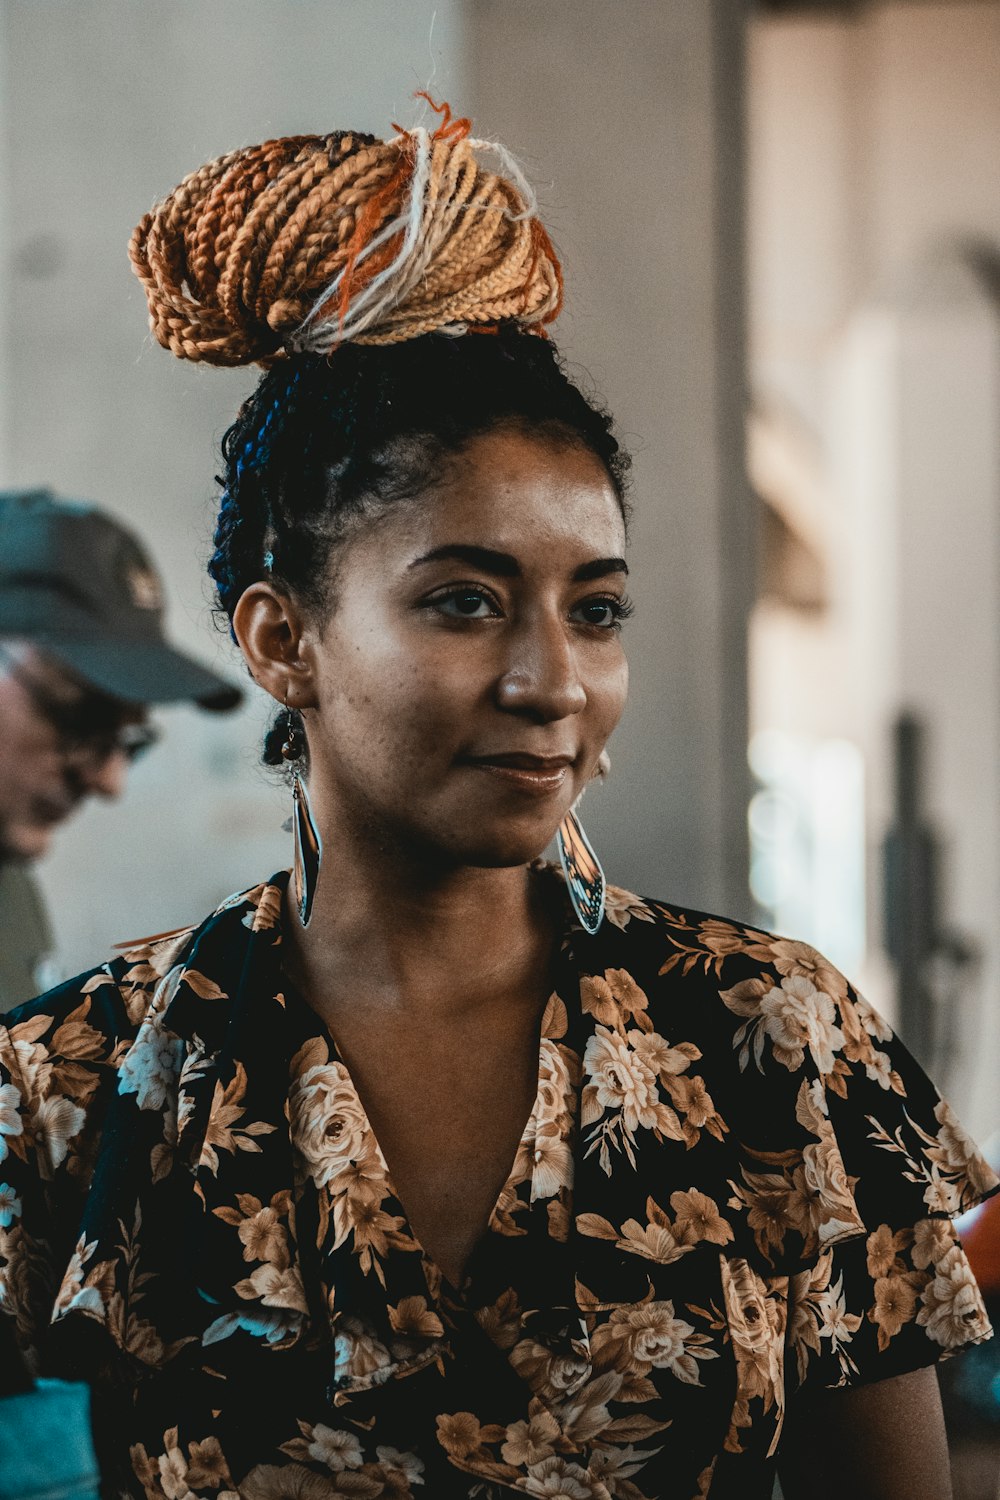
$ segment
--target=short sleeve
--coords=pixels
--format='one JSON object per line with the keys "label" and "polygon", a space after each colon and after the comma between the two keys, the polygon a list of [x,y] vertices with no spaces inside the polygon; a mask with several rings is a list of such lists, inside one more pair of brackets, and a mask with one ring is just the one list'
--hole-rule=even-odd
{"label": "short sleeve", "polygon": [[32,1369],[37,1367],[40,1341],[49,1323],[67,1265],[72,1269],[73,1250],[101,1123],[100,1103],[114,1079],[111,1061],[120,1027],[121,1000],[110,976],[102,971],[78,979],[9,1013],[0,1027],[0,1314],[13,1320],[18,1341]]}
{"label": "short sleeve", "polygon": [[[28,1107],[29,1091],[23,1077],[14,1041],[6,1025],[0,1028],[0,1313],[13,1321],[17,1342],[32,1369],[37,1368],[37,1338],[46,1307],[50,1307],[55,1293],[54,1274],[40,1228],[47,1219],[43,1182],[31,1148],[32,1133]],[[26,1220],[35,1230],[26,1228]]]}
{"label": "short sleeve", "polygon": [[737,1243],[741,1234],[764,1279],[787,1288],[785,1381],[789,1394],[804,1386],[858,1385],[908,1372],[992,1335],[983,1301],[951,1219],[1000,1189],[1000,1182],[925,1073],[884,1020],[825,958],[810,946],[764,933],[745,932],[726,946],[737,951],[744,976],[719,995],[736,1026],[729,1039],[738,1077],[730,1090],[738,1169],[730,1179]]}
{"label": "short sleeve", "polygon": [[831,1171],[856,1204],[857,1221],[820,1249],[814,1261],[789,1278],[787,1388],[854,1386],[907,1373],[990,1337],[992,1331],[978,1286],[951,1219],[997,1191],[999,1181],[936,1088],[881,1017],[845,981],[832,1042],[833,1068],[810,1085],[810,1099],[829,1122]]}

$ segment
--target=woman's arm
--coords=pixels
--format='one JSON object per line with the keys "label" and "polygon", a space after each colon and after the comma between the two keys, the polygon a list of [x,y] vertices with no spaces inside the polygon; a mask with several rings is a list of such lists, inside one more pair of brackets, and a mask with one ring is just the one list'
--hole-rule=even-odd
{"label": "woman's arm", "polygon": [[779,1475],[785,1500],[917,1500],[951,1500],[952,1494],[945,1430],[936,1372],[930,1367],[857,1388],[816,1392],[789,1407],[779,1458]]}

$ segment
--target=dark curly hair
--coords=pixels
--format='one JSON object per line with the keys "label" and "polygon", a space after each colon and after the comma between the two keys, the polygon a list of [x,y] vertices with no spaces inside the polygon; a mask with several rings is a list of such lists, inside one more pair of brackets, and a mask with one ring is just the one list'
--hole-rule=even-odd
{"label": "dark curly hair", "polygon": [[[253,582],[269,577],[288,587],[307,607],[321,612],[331,606],[331,554],[350,519],[420,492],[473,437],[502,426],[521,428],[556,442],[582,445],[602,460],[625,515],[629,457],[615,437],[609,414],[571,381],[551,341],[511,328],[495,334],[452,336],[434,333],[387,346],[345,345],[331,357],[306,355],[285,359],[266,372],[222,440],[224,471],[218,478],[222,493],[209,571],[215,583],[219,616],[230,622],[239,597]],[[280,765],[280,745],[295,714],[282,711],[266,739],[264,761]]]}

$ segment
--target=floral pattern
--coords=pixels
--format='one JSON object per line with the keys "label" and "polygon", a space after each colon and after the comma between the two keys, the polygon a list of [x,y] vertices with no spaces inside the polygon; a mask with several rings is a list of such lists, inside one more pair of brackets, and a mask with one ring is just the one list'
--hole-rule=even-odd
{"label": "floral pattern", "polygon": [[981,1299],[949,1219],[999,1186],[950,1110],[886,1026],[821,955],[805,945],[611,889],[607,919],[593,939],[574,926],[568,902],[556,983],[541,1026],[537,1095],[512,1165],[460,1288],[450,1285],[414,1236],[348,1069],[322,1024],[291,986],[280,962],[284,875],[231,899],[197,929],[131,946],[121,957],[12,1013],[0,1031],[0,1304],[39,1370],[92,1372],[102,1458],[113,1488],[147,1500],[322,1500],[334,1496],[496,1500],[508,1493],[568,1500],[702,1500],[719,1489],[761,1492],[778,1457],[787,1400],[799,1387],[849,1385],[903,1373],[990,1335]]}

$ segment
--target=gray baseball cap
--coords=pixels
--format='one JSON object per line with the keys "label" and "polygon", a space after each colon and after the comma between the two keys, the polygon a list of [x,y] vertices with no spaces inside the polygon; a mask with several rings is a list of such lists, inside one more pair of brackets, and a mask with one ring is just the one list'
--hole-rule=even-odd
{"label": "gray baseball cap", "polygon": [[48,490],[0,492],[0,637],[20,637],[49,652],[95,688],[117,698],[140,704],[192,701],[207,710],[224,711],[237,707],[243,696],[240,689],[168,644],[163,633],[163,594],[159,577],[134,534],[95,505],[58,499]]}

